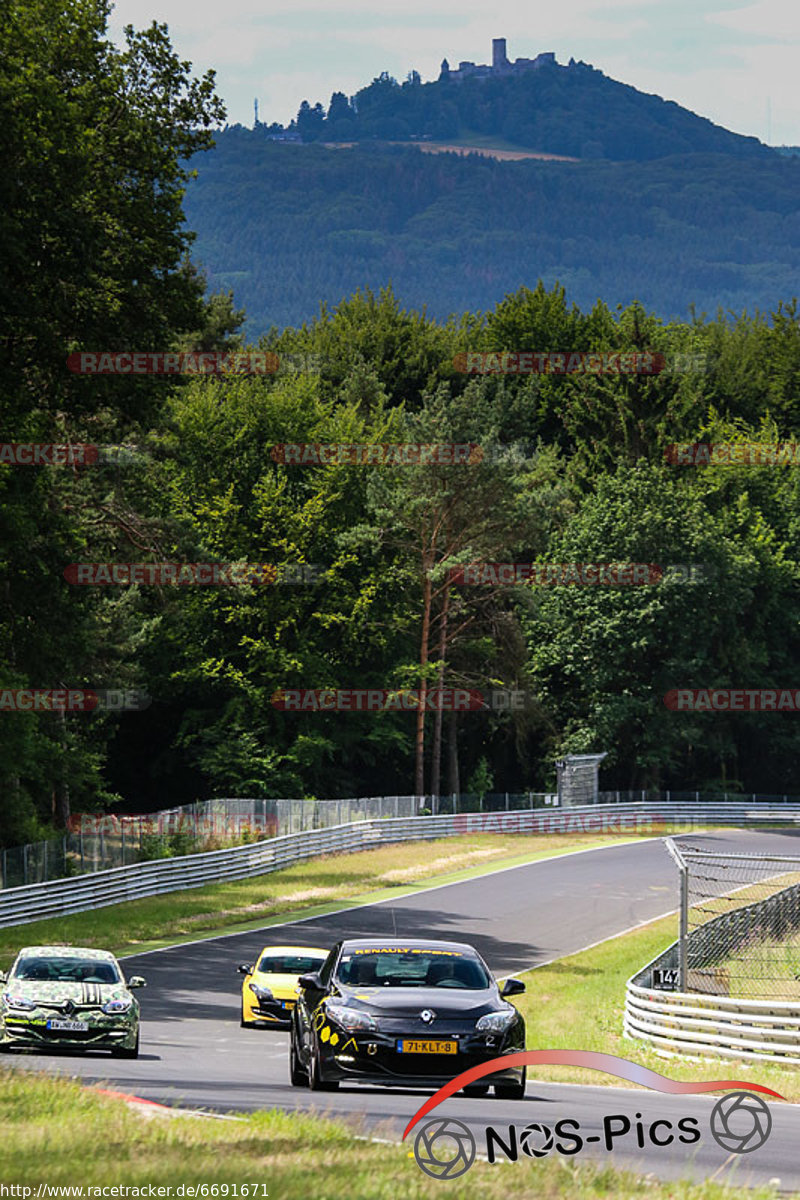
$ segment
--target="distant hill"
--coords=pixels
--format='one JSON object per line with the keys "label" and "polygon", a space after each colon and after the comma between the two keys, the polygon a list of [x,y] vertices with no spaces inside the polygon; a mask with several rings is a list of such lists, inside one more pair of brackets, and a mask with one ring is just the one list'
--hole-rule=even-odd
{"label": "distant hill", "polygon": [[390,282],[404,306],[427,307],[432,316],[492,307],[505,293],[541,279],[564,284],[571,300],[588,310],[599,296],[611,304],[638,299],[664,317],[685,317],[690,303],[701,311],[770,309],[798,292],[800,261],[800,159],[768,151],[758,155],[704,154],[680,155],[644,162],[501,162],[477,155],[425,154],[415,147],[368,145],[336,149],[315,145],[279,145],[257,132],[234,127],[219,135],[217,149],[195,160],[200,176],[189,185],[185,201],[188,223],[198,234],[193,257],[207,270],[212,288],[231,288],[248,313],[248,333],[254,337],[273,325],[299,324],[363,286],[378,288]]}
{"label": "distant hill", "polygon": [[[620,161],[642,161],[687,153],[721,153],[743,157],[769,157],[775,153],[755,138],[735,134],[678,105],[609,78],[600,70],[572,58],[566,67],[557,63],[552,55],[543,54],[532,60],[505,61],[505,39],[497,39],[503,50],[497,67],[466,64],[454,72],[444,69],[439,81],[423,84],[417,71],[401,84],[385,72],[350,98],[339,92],[334,93],[327,108],[304,101],[290,131],[306,142],[398,141],[432,139],[437,141],[468,140],[471,135],[502,139],[504,143],[561,156]],[[279,133],[282,127],[274,125],[271,132]]]}

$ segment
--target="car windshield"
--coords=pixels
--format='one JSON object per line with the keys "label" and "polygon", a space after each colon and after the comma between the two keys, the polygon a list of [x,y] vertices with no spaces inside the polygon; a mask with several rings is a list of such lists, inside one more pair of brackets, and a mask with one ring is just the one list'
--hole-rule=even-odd
{"label": "car windshield", "polygon": [[421,948],[384,950],[379,948],[362,950],[345,951],[337,969],[337,982],[352,986],[428,987],[479,990],[489,988],[491,980],[481,962],[475,957],[455,951]]}
{"label": "car windshield", "polygon": [[17,964],[13,974],[14,979],[25,981],[93,983],[110,984],[120,982],[120,975],[115,965],[111,962],[72,957],[31,957],[22,958]]}
{"label": "car windshield", "polygon": [[258,970],[263,973],[296,975],[297,976],[317,970],[324,961],[324,956],[314,955],[282,954],[263,955],[258,965]]}

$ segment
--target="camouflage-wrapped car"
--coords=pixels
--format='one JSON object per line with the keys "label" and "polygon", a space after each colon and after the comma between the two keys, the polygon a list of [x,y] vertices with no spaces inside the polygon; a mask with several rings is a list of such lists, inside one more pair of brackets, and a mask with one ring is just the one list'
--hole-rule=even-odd
{"label": "camouflage-wrapped car", "polygon": [[84,1049],[107,1049],[117,1057],[137,1058],[139,1049],[139,1004],[130,989],[145,986],[144,978],[132,977],[127,983],[115,956],[108,951],[60,946],[33,946],[21,949],[8,975],[0,972],[0,1050],[29,1047]]}

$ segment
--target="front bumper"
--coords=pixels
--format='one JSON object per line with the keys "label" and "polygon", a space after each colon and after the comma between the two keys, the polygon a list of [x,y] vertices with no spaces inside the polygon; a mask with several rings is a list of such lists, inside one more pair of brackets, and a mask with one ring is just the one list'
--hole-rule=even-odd
{"label": "front bumper", "polygon": [[244,1021],[249,1022],[263,1022],[274,1026],[289,1027],[293,1010],[296,1004],[296,998],[284,1000],[277,998],[270,1001],[266,1000],[260,1001],[253,997],[244,1003]]}
{"label": "front bumper", "polygon": [[[396,1033],[365,1032],[345,1036],[334,1045],[321,1043],[320,1062],[322,1078],[328,1081],[343,1080],[360,1081],[385,1086],[438,1087],[468,1069],[525,1048],[523,1044],[501,1044],[487,1045],[485,1038],[475,1036],[444,1040],[458,1040],[458,1052],[450,1054],[408,1053],[397,1050],[398,1043],[404,1039]],[[519,1082],[523,1076],[523,1067],[509,1067],[485,1076],[476,1083]]]}
{"label": "front bumper", "polygon": [[67,1048],[75,1050],[104,1049],[131,1049],[135,1047],[138,1031],[138,1019],[128,1020],[105,1016],[103,1021],[89,1022],[89,1029],[85,1031],[48,1030],[46,1026],[47,1017],[34,1014],[30,1017],[17,1017],[6,1013],[0,1021],[0,1043],[5,1049],[18,1048]]}

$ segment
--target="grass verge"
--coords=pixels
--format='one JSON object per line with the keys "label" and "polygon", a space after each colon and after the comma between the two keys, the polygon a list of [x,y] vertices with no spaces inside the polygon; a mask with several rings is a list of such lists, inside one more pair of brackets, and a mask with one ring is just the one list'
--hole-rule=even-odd
{"label": "grass verge", "polygon": [[580,834],[526,835],[481,834],[390,845],[367,851],[317,858],[268,874],[234,882],[181,891],[0,930],[0,970],[9,967],[20,945],[65,943],[110,949],[120,956],[194,939],[261,928],[292,915],[312,916],[331,912],[348,904],[359,904],[406,894],[420,888],[467,879],[498,868],[530,862],[580,850],[652,838],[654,832],[628,836]]}
{"label": "grass verge", "polygon": [[[30,1188],[34,1197],[38,1185],[98,1187],[129,1186],[129,1196],[147,1194],[147,1186],[207,1185],[206,1196],[233,1195],[233,1186],[249,1185],[249,1200],[363,1200],[441,1200],[447,1183],[427,1177],[408,1154],[412,1147],[357,1139],[345,1125],[316,1117],[271,1111],[249,1115],[239,1121],[220,1121],[191,1117],[145,1117],[121,1101],[102,1096],[73,1082],[0,1069],[0,1136],[3,1148],[0,1182]],[[452,1194],[467,1195],[473,1200],[506,1200],[510,1192],[527,1200],[587,1200],[600,1196],[631,1200],[762,1200],[776,1196],[774,1189],[733,1190],[713,1184],[662,1183],[651,1176],[637,1178],[604,1165],[575,1165],[562,1159],[537,1162],[526,1160],[498,1169],[477,1160]]]}
{"label": "grass verge", "polygon": [[[667,1058],[643,1042],[623,1036],[624,989],[626,981],[678,937],[678,918],[674,914],[587,950],[521,974],[528,988],[514,1003],[526,1016],[528,1049],[565,1048],[612,1053],[681,1081],[738,1078],[767,1085],[792,1101],[800,1104],[800,1070],[758,1061],[700,1058],[689,1061],[685,1057]],[[535,1077],[555,1081],[599,1085],[634,1086],[599,1072],[568,1067],[535,1067]]]}

